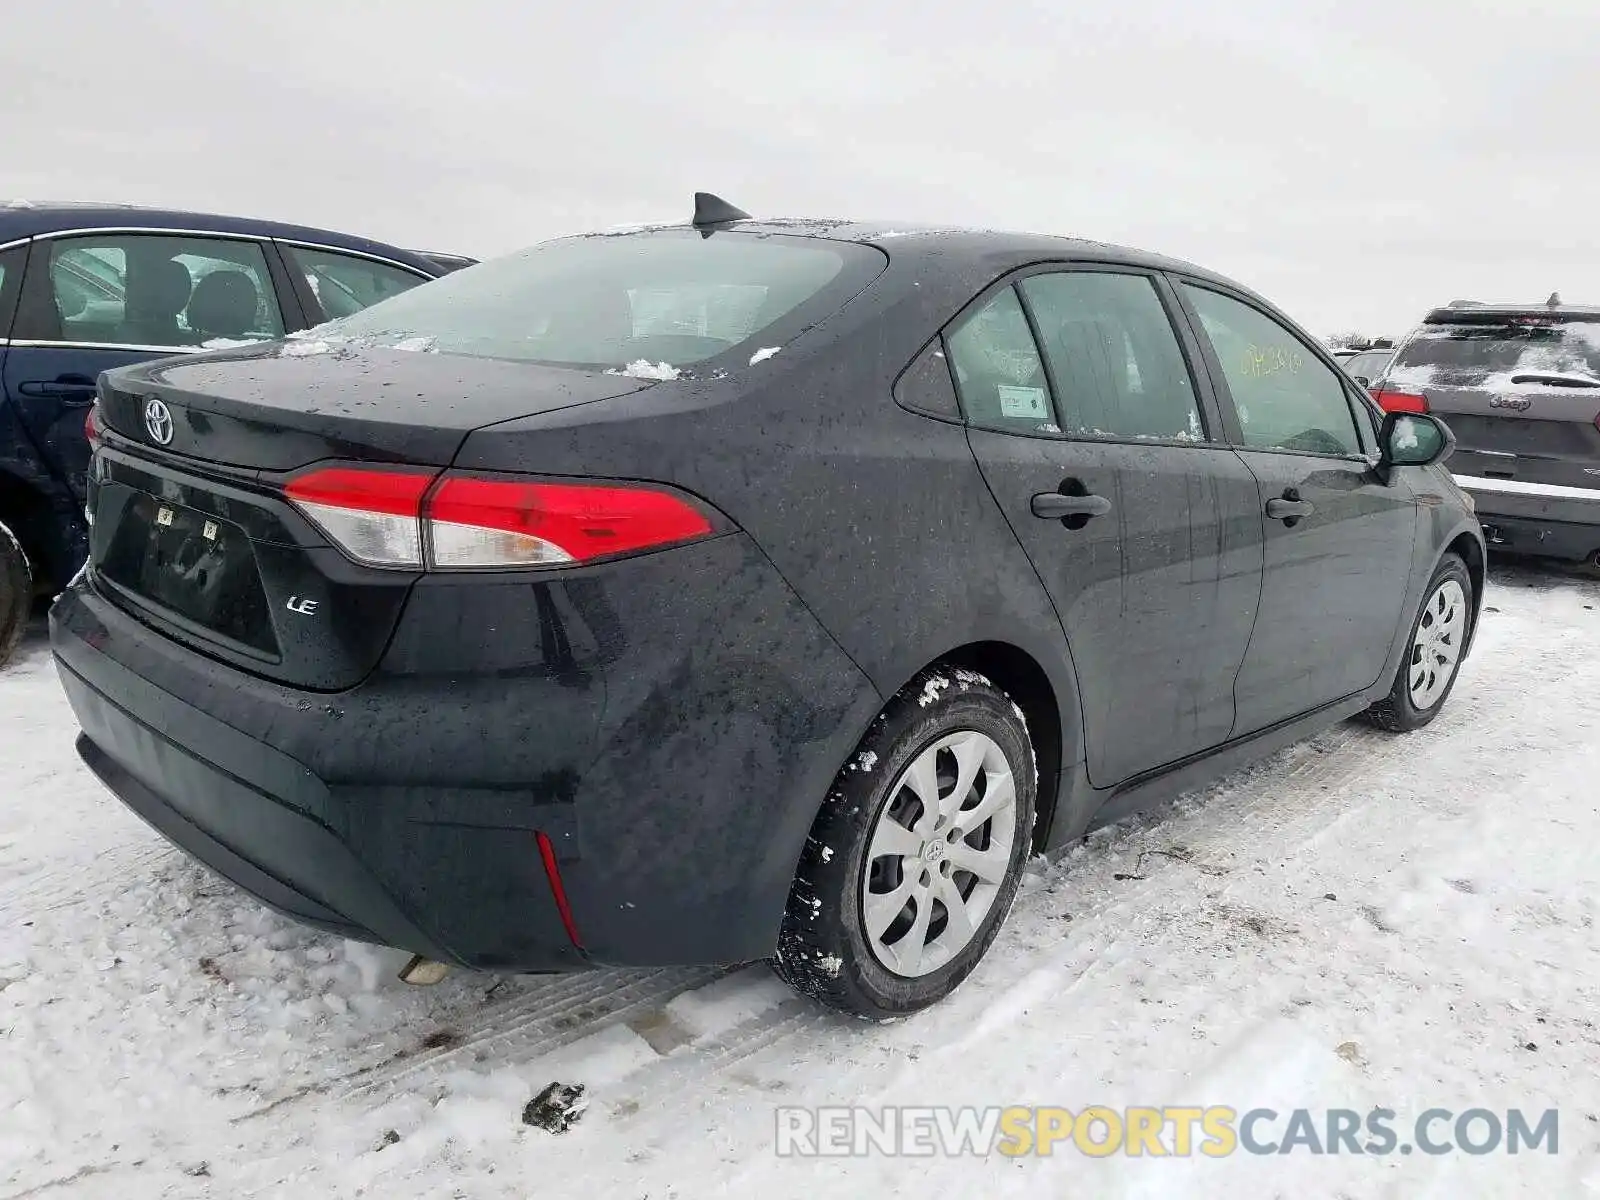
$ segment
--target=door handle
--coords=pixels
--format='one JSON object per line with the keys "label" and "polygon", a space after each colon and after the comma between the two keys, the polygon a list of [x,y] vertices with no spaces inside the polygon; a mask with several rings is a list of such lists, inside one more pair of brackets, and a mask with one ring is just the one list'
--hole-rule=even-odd
{"label": "door handle", "polygon": [[96,395],[96,386],[93,381],[78,379],[65,378],[52,381],[30,381],[19,383],[18,390],[21,394],[32,397],[56,399],[71,403],[85,404],[92,403]]}
{"label": "door handle", "polygon": [[1047,492],[1034,495],[1031,501],[1031,510],[1036,517],[1047,519],[1064,519],[1074,517],[1091,518],[1109,513],[1112,506],[1107,498],[1097,495],[1071,495],[1060,492]]}
{"label": "door handle", "polygon": [[1287,488],[1281,497],[1271,499],[1267,502],[1265,510],[1269,518],[1283,521],[1286,526],[1292,527],[1301,519],[1314,513],[1315,509],[1313,504],[1300,498],[1296,488]]}

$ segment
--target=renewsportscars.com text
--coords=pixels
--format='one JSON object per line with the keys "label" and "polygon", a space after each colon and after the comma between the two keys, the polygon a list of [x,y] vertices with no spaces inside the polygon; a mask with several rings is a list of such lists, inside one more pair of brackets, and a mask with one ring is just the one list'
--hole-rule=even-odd
{"label": "renewsportscars.com text", "polygon": [[1426,1109],[1412,1119],[1389,1109],[1237,1109],[1225,1106],[1089,1107],[1076,1111],[1060,1107],[1001,1107],[777,1108],[775,1153],[784,1157],[1051,1155],[1070,1152],[1090,1157],[1227,1157],[1241,1152],[1254,1155],[1485,1155],[1559,1152],[1559,1110]]}

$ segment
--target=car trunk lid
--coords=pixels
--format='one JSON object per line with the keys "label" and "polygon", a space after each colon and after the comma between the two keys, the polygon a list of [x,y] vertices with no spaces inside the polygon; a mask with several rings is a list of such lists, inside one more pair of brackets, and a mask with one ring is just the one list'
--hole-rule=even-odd
{"label": "car trunk lid", "polygon": [[361,566],[342,553],[284,495],[287,482],[312,463],[390,464],[431,477],[449,465],[468,432],[497,422],[622,395],[646,385],[638,380],[598,373],[472,360],[469,386],[460,361],[444,355],[322,345],[310,352],[274,348],[164,361],[109,373],[102,382],[98,413],[102,442],[90,473],[91,553],[95,584],[123,609],[174,640],[264,677],[307,689],[335,691],[353,686],[376,666],[419,571]]}
{"label": "car trunk lid", "polygon": [[[295,339],[260,347],[146,363],[107,374],[99,398],[102,420],[113,431],[179,456],[226,466],[283,472],[328,458],[447,466],[466,434],[487,424],[625,394],[645,385],[622,376],[312,339]],[[153,402],[162,406],[171,425],[163,442],[146,418]]]}

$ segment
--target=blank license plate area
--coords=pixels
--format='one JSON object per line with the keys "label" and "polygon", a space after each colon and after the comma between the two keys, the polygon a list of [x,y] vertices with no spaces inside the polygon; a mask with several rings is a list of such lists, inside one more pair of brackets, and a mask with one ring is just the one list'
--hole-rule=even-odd
{"label": "blank license plate area", "polygon": [[224,637],[271,655],[278,652],[255,557],[248,537],[233,523],[141,493],[132,493],[122,508],[116,529],[97,570],[118,587]]}

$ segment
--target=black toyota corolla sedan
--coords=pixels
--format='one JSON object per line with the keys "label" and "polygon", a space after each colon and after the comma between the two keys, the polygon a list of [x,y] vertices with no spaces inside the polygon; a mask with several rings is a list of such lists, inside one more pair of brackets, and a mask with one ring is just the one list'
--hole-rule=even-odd
{"label": "black toyota corolla sedan", "polygon": [[1305,332],[1251,292],[1194,266],[1104,244],[1047,237],[806,221],[760,221],[704,196],[692,224],[560,240],[465,271],[286,341],[123,368],[102,376],[93,426],[91,562],[52,610],[52,642],[88,764],[117,796],[171,840],[261,900],[300,920],[448,963],[519,972],[771,959],[781,977],[828,1004],[877,1018],[936,1002],[975,968],[1009,910],[1026,856],[1358,712],[1396,732],[1420,727],[1441,711],[1473,635],[1483,589],[1484,544],[1469,505],[1442,467],[1450,432],[1426,413],[1382,414]]}

